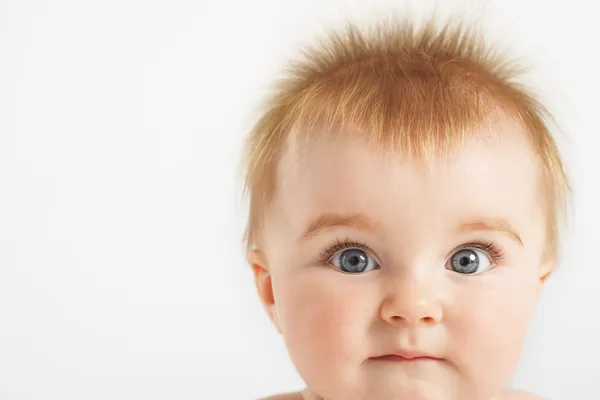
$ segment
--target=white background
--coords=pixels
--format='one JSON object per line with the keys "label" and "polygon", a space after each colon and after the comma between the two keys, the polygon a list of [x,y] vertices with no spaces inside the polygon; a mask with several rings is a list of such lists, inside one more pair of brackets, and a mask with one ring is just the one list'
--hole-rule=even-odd
{"label": "white background", "polygon": [[[190,1],[1,1],[0,6],[0,399],[247,399],[303,387],[280,340],[259,304],[241,246],[245,210],[239,203],[238,154],[260,91],[278,66],[277,62],[296,40],[309,35],[343,13],[358,14],[383,8],[387,1],[318,1],[314,0]],[[565,130],[570,137],[565,149],[575,184],[575,211],[562,265],[546,286],[513,385],[556,399],[600,400],[600,267],[597,254],[600,248],[600,166],[597,104],[600,82],[598,71],[599,7],[594,1],[514,1],[460,2],[490,15],[508,29],[499,35],[525,46],[549,68],[536,77],[550,85]]]}

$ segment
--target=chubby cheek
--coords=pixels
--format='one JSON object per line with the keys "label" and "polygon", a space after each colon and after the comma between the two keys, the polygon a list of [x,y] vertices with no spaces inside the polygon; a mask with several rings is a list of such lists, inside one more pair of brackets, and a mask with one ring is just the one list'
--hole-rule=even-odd
{"label": "chubby cheek", "polygon": [[281,274],[273,277],[273,284],[276,306],[281,329],[291,357],[298,371],[308,385],[325,393],[329,392],[328,387],[342,384],[346,385],[356,377],[356,366],[367,357],[367,332],[377,306],[376,298],[369,286],[356,277],[342,274],[325,268],[313,267],[309,270],[298,274]]}
{"label": "chubby cheek", "polygon": [[[512,375],[520,358],[523,343],[537,295],[537,288],[535,275],[508,270],[457,285],[454,303],[447,314],[447,323],[453,355],[464,378],[469,391],[473,393],[480,391],[487,394],[488,390],[496,390],[505,385]],[[476,381],[478,388],[470,386]]]}

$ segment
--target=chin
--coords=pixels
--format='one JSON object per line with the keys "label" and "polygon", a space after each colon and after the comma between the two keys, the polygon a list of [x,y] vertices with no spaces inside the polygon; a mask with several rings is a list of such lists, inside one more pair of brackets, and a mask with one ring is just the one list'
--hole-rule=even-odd
{"label": "chin", "polygon": [[356,387],[351,390],[347,390],[340,392],[338,387],[330,392],[332,394],[323,396],[324,398],[334,400],[402,400],[406,399],[413,400],[464,400],[464,399],[454,396],[439,386],[431,383],[422,381],[401,383],[396,381],[385,382],[370,384],[366,387]]}

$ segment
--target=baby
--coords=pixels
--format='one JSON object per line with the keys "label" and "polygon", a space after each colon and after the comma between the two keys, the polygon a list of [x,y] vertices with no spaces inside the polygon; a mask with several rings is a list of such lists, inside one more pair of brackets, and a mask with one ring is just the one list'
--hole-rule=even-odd
{"label": "baby", "polygon": [[462,23],[435,24],[432,20],[418,27],[397,18],[364,31],[350,21],[342,31],[334,31],[317,46],[304,48],[305,59],[291,63],[288,76],[278,81],[247,141],[245,194],[249,194],[250,212],[245,241],[259,296],[278,332],[282,335],[293,363],[308,388],[301,392],[274,396],[269,399],[380,400],[502,400],[535,399],[540,397],[507,388],[519,359],[531,313],[543,284],[556,268],[559,246],[559,229],[570,188],[559,152],[549,132],[547,110],[516,80],[520,68],[483,41],[480,34]]}

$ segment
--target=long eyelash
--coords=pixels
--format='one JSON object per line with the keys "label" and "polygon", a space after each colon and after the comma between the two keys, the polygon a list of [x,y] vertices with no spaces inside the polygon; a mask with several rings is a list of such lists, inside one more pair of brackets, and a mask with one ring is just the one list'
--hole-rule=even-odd
{"label": "long eyelash", "polygon": [[[358,248],[366,252],[369,251],[368,247],[364,244],[360,242],[354,241],[349,238],[341,239],[337,238],[334,243],[322,252],[320,254],[320,262],[323,264],[328,264],[333,256],[340,251],[349,248]],[[493,258],[496,262],[504,259],[504,252],[498,244],[492,241],[475,240],[471,242],[461,245],[458,250],[469,248],[476,248],[485,252]]]}
{"label": "long eyelash", "polygon": [[475,240],[475,241],[464,244],[459,247],[459,250],[470,248],[475,248],[481,250],[485,252],[492,257],[495,261],[499,261],[504,259],[504,253],[500,246],[496,243],[492,241],[491,242],[480,240]]}
{"label": "long eyelash", "polygon": [[320,254],[320,262],[323,264],[328,264],[331,258],[338,252],[345,249],[350,248],[357,248],[367,252],[369,251],[368,248],[365,244],[355,241],[354,241],[349,238],[343,239],[336,239],[334,243],[322,252]]}

